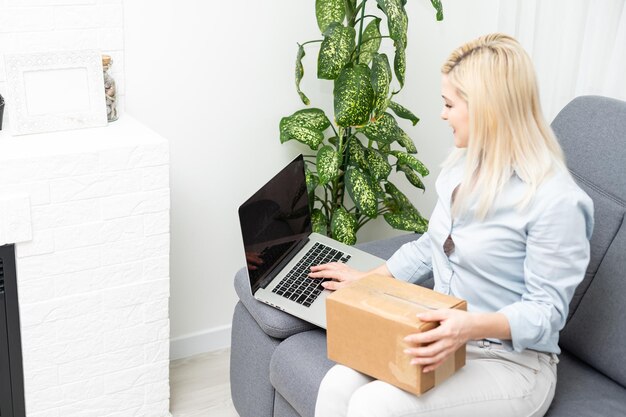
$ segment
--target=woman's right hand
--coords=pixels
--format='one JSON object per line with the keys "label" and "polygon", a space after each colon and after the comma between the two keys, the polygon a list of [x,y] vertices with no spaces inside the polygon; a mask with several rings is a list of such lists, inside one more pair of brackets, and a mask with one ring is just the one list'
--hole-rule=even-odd
{"label": "woman's right hand", "polygon": [[311,267],[311,272],[309,275],[310,278],[319,279],[325,278],[332,279],[321,284],[325,289],[333,290],[333,291],[344,287],[357,280],[362,278],[369,273],[359,271],[352,268],[343,263],[337,262],[329,263]]}

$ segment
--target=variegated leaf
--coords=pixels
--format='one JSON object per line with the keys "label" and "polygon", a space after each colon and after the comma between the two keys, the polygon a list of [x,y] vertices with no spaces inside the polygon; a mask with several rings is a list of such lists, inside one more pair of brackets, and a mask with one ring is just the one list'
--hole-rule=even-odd
{"label": "variegated leaf", "polygon": [[302,101],[305,105],[309,105],[310,101],[306,95],[301,91],[300,87],[300,83],[303,77],[304,73],[304,69],[302,63],[302,59],[305,55],[305,51],[303,46],[299,45],[296,62],[295,71],[295,75],[296,85],[297,91]]}
{"label": "variegated leaf", "polygon": [[375,194],[378,199],[383,200],[385,199],[386,194],[379,182],[373,181],[372,180],[371,184]]}
{"label": "variegated leaf", "polygon": [[403,1],[401,0],[377,0],[378,5],[387,17],[389,33],[392,39],[397,42],[401,42],[406,46],[407,40],[408,17],[404,8]]}
{"label": "variegated leaf", "polygon": [[391,167],[387,160],[375,149],[365,149],[368,166],[368,170],[374,180],[386,179],[389,175],[391,171]]}
{"label": "variegated leaf", "polygon": [[307,167],[305,171],[305,177],[307,189],[307,192],[310,194],[314,192],[317,187],[319,183],[319,178],[312,172]]}
{"label": "variegated leaf", "polygon": [[375,53],[377,53],[381,44],[381,35],[379,27],[381,20],[380,18],[375,18],[374,20],[370,21],[364,30],[362,36],[362,42],[359,55],[359,63],[368,64],[372,59]]}
{"label": "variegated leaf", "polygon": [[413,211],[419,214],[417,210],[410,201],[396,186],[389,182],[385,183],[385,190],[392,199],[392,201],[386,202],[387,207],[389,207],[392,212],[407,211]]}
{"label": "variegated leaf", "polygon": [[330,122],[322,110],[315,108],[310,109],[305,109],[297,111],[293,115],[282,118],[279,125],[280,131],[280,137],[281,143],[294,139],[307,145],[312,149],[316,150],[324,138],[323,131],[330,126]]}
{"label": "variegated leaf", "polygon": [[330,24],[334,22],[342,23],[345,17],[346,11],[345,7],[346,5],[345,0],[316,0],[316,16],[319,29],[321,33],[324,33]]}
{"label": "variegated leaf", "polygon": [[375,218],[377,216],[378,204],[376,194],[367,175],[357,168],[353,167],[349,167],[345,174],[346,187],[350,196],[354,202],[359,211],[371,218]]}
{"label": "variegated leaf", "polygon": [[405,119],[410,120],[414,126],[419,122],[419,118],[412,113],[411,111],[399,104],[391,100],[388,107],[399,117]]}
{"label": "variegated leaf", "polygon": [[358,131],[364,134],[369,139],[381,143],[391,144],[395,139],[396,141],[398,125],[394,118],[389,113],[384,113],[379,119],[374,122],[371,122],[362,128],[358,129]]}
{"label": "variegated leaf", "polygon": [[440,0],[431,0],[431,4],[432,4],[436,11],[436,20],[439,21],[443,20],[443,8],[442,4]]}
{"label": "variegated leaf", "polygon": [[374,93],[373,110],[372,120],[377,120],[385,111],[389,105],[389,89],[392,77],[390,65],[386,54],[375,54],[373,58],[371,74]]}
{"label": "variegated leaf", "polygon": [[395,44],[394,70],[397,79],[401,86],[401,88],[404,84],[406,69],[406,45],[400,41],[396,41]]}
{"label": "variegated leaf", "polygon": [[324,146],[318,151],[316,165],[320,184],[323,185],[335,179],[341,174],[339,169],[341,161],[341,155],[331,146],[327,145]]}
{"label": "variegated leaf", "polygon": [[311,213],[311,218],[312,228],[313,232],[319,233],[323,235],[327,235],[328,221],[325,215],[321,210],[316,208]]}
{"label": "variegated leaf", "polygon": [[346,27],[339,23],[331,23],[326,31],[324,35],[324,39],[319,50],[317,74],[318,78],[323,79],[333,80],[337,78],[343,69],[350,61],[351,54],[355,47],[355,29],[351,27]]}
{"label": "variegated leaf", "polygon": [[349,245],[356,243],[356,228],[357,222],[354,216],[346,211],[343,207],[338,207],[332,215],[331,224],[332,238]]}
{"label": "variegated leaf", "polygon": [[363,146],[358,139],[352,137],[348,145],[349,159],[351,164],[358,167],[363,170],[367,168],[367,162],[365,154],[365,150]]}
{"label": "variegated leaf", "polygon": [[422,217],[412,212],[400,212],[396,213],[386,213],[384,217],[387,223],[395,229],[399,230],[412,231],[419,233],[423,233],[427,231],[428,227],[428,221]]}
{"label": "variegated leaf", "polygon": [[411,168],[420,173],[424,177],[428,175],[429,173],[428,169],[426,168],[424,164],[412,155],[399,151],[391,151],[390,153],[398,159],[398,163],[401,164],[407,165]]}
{"label": "variegated leaf", "polygon": [[422,181],[416,173],[411,168],[407,166],[402,164],[398,164],[397,169],[398,171],[402,171],[405,175],[408,181],[414,186],[420,189],[425,190],[425,186]]}
{"label": "variegated leaf", "polygon": [[398,127],[396,140],[399,144],[405,148],[407,153],[409,153],[413,154],[417,153],[417,149],[413,141],[408,135],[405,131]]}
{"label": "variegated leaf", "polygon": [[390,144],[387,143],[377,142],[377,149],[382,153],[386,155],[390,154],[391,148]]}
{"label": "variegated leaf", "polygon": [[334,88],[334,102],[335,120],[337,124],[342,127],[360,126],[368,123],[373,97],[373,89],[371,83],[371,76],[369,67],[362,64],[345,67],[335,81]]}

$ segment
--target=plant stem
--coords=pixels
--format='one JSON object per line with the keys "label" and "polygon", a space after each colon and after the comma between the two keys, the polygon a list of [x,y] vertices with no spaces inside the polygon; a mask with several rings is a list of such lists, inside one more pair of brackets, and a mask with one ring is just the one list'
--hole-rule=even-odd
{"label": "plant stem", "polygon": [[355,24],[362,20],[362,19],[367,17],[376,18],[378,19],[380,17],[373,15],[366,15],[362,17],[361,17],[355,21]]}
{"label": "plant stem", "polygon": [[357,48],[357,53],[356,51],[357,59],[357,63],[358,61],[358,57],[359,55],[362,42],[363,27],[365,12],[365,4],[368,0],[364,0],[361,4],[362,8],[361,9],[361,17],[359,20],[360,27],[359,28],[359,32]]}
{"label": "plant stem", "polygon": [[320,43],[324,41],[322,40],[310,40],[312,41],[308,41],[302,44],[298,44],[298,45],[303,47],[304,46],[311,43]]}

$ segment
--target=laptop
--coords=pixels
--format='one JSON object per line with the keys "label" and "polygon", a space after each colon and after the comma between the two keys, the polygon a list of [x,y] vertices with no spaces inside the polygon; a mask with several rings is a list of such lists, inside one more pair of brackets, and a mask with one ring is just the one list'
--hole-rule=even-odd
{"label": "laptop", "polygon": [[323,280],[309,278],[310,266],[331,262],[343,262],[356,269],[364,271],[372,269],[384,263],[382,259],[320,234],[312,232],[311,214],[305,176],[305,168],[303,156],[299,155],[238,208],[244,246],[245,256],[251,291],[255,299],[321,327],[326,329],[326,297],[332,293],[321,286]]}

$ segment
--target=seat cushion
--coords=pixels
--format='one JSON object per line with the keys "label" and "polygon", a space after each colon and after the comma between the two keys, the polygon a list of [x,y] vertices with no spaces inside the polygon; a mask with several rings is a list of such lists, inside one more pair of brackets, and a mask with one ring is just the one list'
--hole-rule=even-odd
{"label": "seat cushion", "polygon": [[599,373],[570,354],[565,351],[560,357],[560,362],[558,366],[558,373],[556,395],[546,417],[593,417],[626,416],[626,388]]}
{"label": "seat cushion", "polygon": [[318,390],[325,373],[335,364],[327,358],[326,341],[326,332],[320,329],[296,334],[283,341],[274,351],[270,364],[270,381],[278,393],[303,417],[313,417]]}

